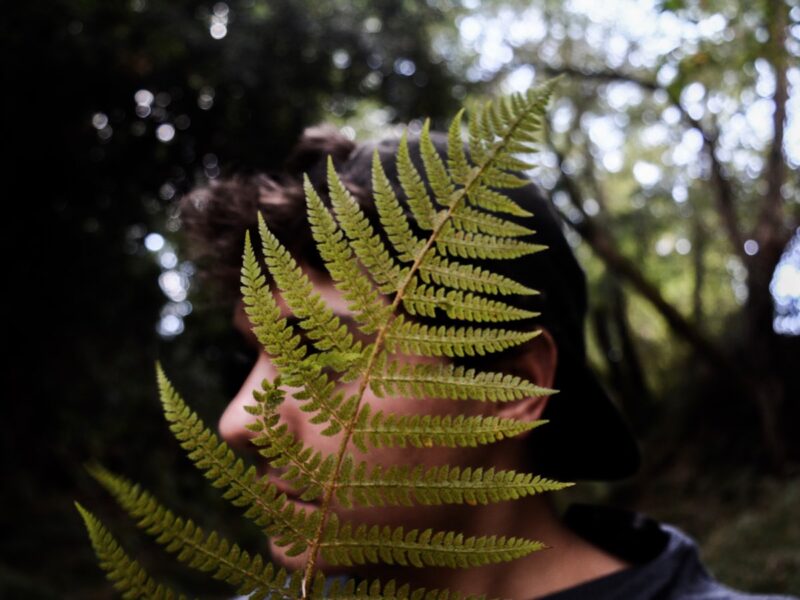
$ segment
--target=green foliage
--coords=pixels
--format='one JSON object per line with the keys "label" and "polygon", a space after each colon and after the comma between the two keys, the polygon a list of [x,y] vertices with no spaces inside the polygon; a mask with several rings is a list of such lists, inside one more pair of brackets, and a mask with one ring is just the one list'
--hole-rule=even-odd
{"label": "green foliage", "polygon": [[[238,593],[275,598],[406,598],[457,598],[455,593],[398,587],[394,582],[348,582],[325,589],[325,577],[316,565],[319,556],[332,565],[389,564],[465,568],[513,560],[545,547],[540,541],[493,535],[468,537],[458,532],[349,523],[338,516],[333,507],[495,503],[564,488],[567,484],[516,471],[452,466],[368,465],[350,451],[390,446],[439,447],[475,447],[527,432],[544,423],[486,416],[385,414],[362,401],[368,388],[377,396],[395,395],[489,402],[507,402],[554,392],[515,376],[445,364],[402,365],[391,355],[396,352],[425,357],[484,355],[532,340],[538,332],[485,328],[479,325],[432,326],[414,320],[414,315],[439,316],[476,323],[514,321],[537,315],[487,296],[537,293],[507,278],[459,260],[474,258],[508,259],[543,250],[543,246],[518,240],[533,231],[491,213],[531,216],[507,197],[490,188],[518,187],[528,182],[512,173],[531,166],[515,156],[530,152],[553,86],[553,80],[524,94],[514,93],[469,114],[470,162],[464,154],[461,139],[462,110],[449,128],[449,154],[446,164],[434,148],[426,121],[421,134],[421,153],[433,198],[410,159],[405,133],[397,155],[399,179],[414,221],[425,237],[415,234],[375,152],[372,167],[376,206],[390,247],[373,227],[341,181],[329,156],[327,173],[332,209],[328,211],[306,175],[304,182],[311,231],[336,287],[341,291],[362,333],[372,336],[367,344],[358,340],[315,290],[309,278],[258,215],[263,262],[310,344],[303,344],[298,330],[283,317],[256,257],[249,233],[245,237],[241,283],[244,304],[255,334],[281,375],[254,392],[250,427],[261,456],[282,471],[282,479],[319,510],[299,510],[268,478],[262,478],[213,433],[185,403],[157,363],[156,372],[163,409],[170,428],[197,468],[290,556],[306,554],[305,568],[291,575],[213,532],[208,534],[191,521],[176,516],[139,487],[97,466],[89,471],[150,536],[185,563],[233,585]],[[172,597],[127,556],[98,521],[79,506],[103,568],[126,597]],[[314,424],[325,424],[324,435],[340,435],[337,452],[327,455],[296,438],[277,410],[284,401],[284,385],[300,389],[293,395]],[[356,382],[357,392],[348,396],[337,388],[337,381]]]}

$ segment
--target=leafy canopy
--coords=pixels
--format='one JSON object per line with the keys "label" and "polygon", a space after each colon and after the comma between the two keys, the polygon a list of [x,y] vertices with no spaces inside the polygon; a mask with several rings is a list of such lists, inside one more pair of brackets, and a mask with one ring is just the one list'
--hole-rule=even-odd
{"label": "leafy canopy", "polygon": [[[508,278],[471,264],[470,259],[510,259],[546,249],[521,239],[533,232],[501,215],[533,216],[496,189],[520,187],[529,182],[515,173],[532,167],[517,156],[531,152],[555,80],[490,102],[468,115],[469,160],[462,144],[463,107],[449,126],[447,161],[435,151],[427,119],[420,134],[420,149],[432,197],[411,160],[405,132],[396,155],[399,180],[416,228],[412,227],[375,151],[372,164],[373,193],[387,245],[342,183],[329,156],[327,174],[332,210],[327,209],[306,174],[304,184],[310,228],[335,285],[343,294],[361,331],[371,336],[368,344],[358,340],[315,292],[310,280],[258,214],[258,226],[264,263],[303,332],[283,317],[256,257],[250,235],[246,233],[241,278],[243,301],[254,331],[281,375],[273,381],[264,380],[247,410],[255,417],[250,426],[261,454],[275,467],[284,467],[282,478],[319,509],[301,511],[266,478],[261,478],[198,418],[172,386],[158,362],[156,371],[161,401],[172,431],[197,468],[290,556],[306,553],[305,568],[291,573],[172,512],[139,486],[96,465],[89,470],[148,534],[192,568],[206,571],[254,598],[459,598],[448,590],[417,589],[390,581],[336,582],[329,586],[317,565],[320,555],[330,564],[350,566],[370,563],[466,568],[519,558],[544,547],[540,541],[502,536],[467,537],[457,532],[354,525],[339,518],[332,508],[339,505],[488,504],[558,489],[571,485],[509,470],[410,465],[369,467],[349,450],[383,446],[466,447],[489,444],[530,430],[544,423],[488,416],[388,415],[362,401],[368,387],[379,397],[390,394],[503,403],[554,392],[515,376],[445,364],[399,364],[392,356],[397,353],[430,357],[462,357],[498,352],[532,339],[539,332],[485,327],[483,323],[511,322],[536,316],[497,297],[538,293]],[[125,598],[172,598],[180,595],[155,582],[119,545],[98,519],[78,504],[102,568]],[[285,399],[284,385],[302,388],[294,396],[313,423],[325,424],[324,435],[341,435],[337,453],[327,455],[297,440],[275,410]],[[417,315],[432,317],[441,314],[469,325],[433,326],[414,319]],[[358,383],[350,396],[336,388],[338,380]]]}

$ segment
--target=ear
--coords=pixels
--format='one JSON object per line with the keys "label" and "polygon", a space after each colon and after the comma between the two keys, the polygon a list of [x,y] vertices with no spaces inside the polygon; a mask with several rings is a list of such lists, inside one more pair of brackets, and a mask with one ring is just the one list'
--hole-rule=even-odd
{"label": "ear", "polygon": [[[550,332],[542,327],[541,334],[525,344],[520,354],[512,358],[504,370],[546,388],[553,388],[558,357],[557,347]],[[548,395],[527,397],[514,401],[497,405],[496,416],[504,418],[513,418],[528,421],[532,421],[540,419],[549,398]]]}

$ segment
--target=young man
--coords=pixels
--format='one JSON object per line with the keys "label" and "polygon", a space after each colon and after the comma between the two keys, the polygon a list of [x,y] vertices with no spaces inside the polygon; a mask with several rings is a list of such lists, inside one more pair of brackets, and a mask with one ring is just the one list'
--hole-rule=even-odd
{"label": "young man", "polygon": [[[534,184],[505,192],[535,216],[524,224],[537,230],[531,241],[549,246],[547,250],[515,260],[492,262],[491,269],[539,291],[538,295],[522,297],[516,304],[542,313],[530,326],[543,332],[525,344],[505,352],[458,362],[481,370],[511,373],[560,392],[552,396],[532,396],[508,403],[454,402],[427,398],[373,397],[368,390],[363,401],[387,413],[414,414],[468,413],[533,420],[548,419],[549,424],[517,437],[477,448],[436,449],[382,448],[355,456],[369,464],[391,465],[402,464],[481,466],[535,473],[564,481],[620,479],[634,474],[639,465],[639,449],[622,419],[586,363],[583,324],[586,308],[586,280],[562,233],[558,218]],[[468,535],[495,534],[541,540],[549,547],[518,560],[469,569],[412,569],[379,565],[359,568],[356,575],[411,582],[415,587],[448,588],[471,594],[520,599],[545,598],[552,600],[727,599],[752,598],[716,583],[701,564],[695,543],[677,529],[625,511],[591,506],[574,506],[560,517],[545,494],[488,505],[415,506],[411,508],[334,508],[347,521],[462,531]],[[328,306],[347,323],[350,315],[346,303],[326,273],[307,226],[301,175],[307,172],[316,190],[326,198],[326,159],[331,154],[339,175],[373,221],[376,214],[371,199],[371,158],[376,147],[389,179],[396,184],[397,139],[356,145],[331,126],[309,127],[286,161],[282,172],[213,182],[190,193],[182,202],[182,220],[199,258],[212,258],[205,274],[236,298],[245,229],[257,240],[256,211],[261,211],[270,229],[297,259]],[[221,417],[218,431],[229,444],[242,451],[255,451],[246,425],[253,417],[244,410],[262,379],[274,380],[276,369],[254,336],[240,300],[235,302],[233,325],[260,351],[254,368]],[[307,445],[326,453],[334,452],[340,438],[321,435],[324,426],[311,423],[290,391],[279,409],[283,422]],[[300,508],[314,510],[314,503],[303,502],[264,461],[260,469]],[[301,568],[306,556],[288,557],[282,547],[270,544],[271,556],[287,568]],[[410,154],[420,173],[424,173],[417,138],[409,139]],[[431,134],[439,152],[446,157],[446,135]],[[285,316],[292,317],[280,294],[275,294]],[[399,360],[417,362],[424,359],[405,356]]]}

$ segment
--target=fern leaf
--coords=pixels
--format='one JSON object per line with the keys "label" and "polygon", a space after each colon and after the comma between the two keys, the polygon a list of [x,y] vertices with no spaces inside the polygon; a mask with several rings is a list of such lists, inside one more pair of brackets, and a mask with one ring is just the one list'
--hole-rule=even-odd
{"label": "fern leaf", "polygon": [[146,572],[138,562],[130,557],[121,547],[114,537],[96,517],[76,501],[75,505],[83,519],[101,567],[107,574],[108,579],[112,582],[115,588],[122,593],[123,598],[132,600],[142,598],[149,600],[184,600],[185,596],[155,582]]}
{"label": "fern leaf", "polygon": [[377,464],[370,472],[362,461],[354,470],[349,479],[337,483],[337,496],[345,507],[354,504],[365,506],[401,505],[410,506],[417,504],[427,505],[458,504],[481,505],[516,499],[549,491],[560,490],[573,485],[523,473],[507,470],[461,468],[446,466],[424,468],[421,464],[411,468],[407,465],[395,465],[385,468]]}
{"label": "fern leaf", "polygon": [[517,308],[500,301],[493,300],[460,290],[445,290],[444,288],[422,284],[414,287],[407,291],[403,298],[404,308],[412,315],[418,314],[435,318],[437,309],[444,311],[450,319],[455,319],[482,322],[493,322],[525,319],[538,316],[539,313]]}
{"label": "fern leaf", "polygon": [[254,327],[254,332],[262,345],[271,356],[273,361],[291,385],[301,385],[304,380],[311,375],[308,364],[303,362],[306,351],[299,338],[281,315],[278,305],[266,284],[266,279],[256,259],[248,231],[246,231],[241,276],[241,289],[245,311]]}
{"label": "fern leaf", "polygon": [[89,467],[90,473],[111,493],[123,509],[137,520],[137,525],[150,535],[169,552],[177,554],[178,560],[202,572],[212,572],[213,577],[236,586],[239,594],[273,594],[280,598],[295,598],[300,586],[300,577],[296,575],[290,578],[290,585],[286,587],[288,575],[285,570],[276,568],[258,554],[251,556],[248,552],[214,532],[207,534],[191,520],[178,517],[164,507],[149,493],[123,478],[113,474],[99,466]]}
{"label": "fern leaf", "polygon": [[348,523],[341,527],[335,540],[325,540],[322,545],[322,554],[331,564],[349,566],[380,562],[405,566],[467,568],[507,561],[522,557],[546,547],[541,542],[506,536],[474,536],[466,537],[462,534],[450,531],[416,530],[405,531],[402,527],[376,526],[359,525],[354,529]]}
{"label": "fern leaf", "polygon": [[450,204],[451,198],[456,189],[443,161],[439,155],[430,137],[430,119],[426,118],[420,134],[420,152],[426,172],[428,180],[437,203],[447,208]]}
{"label": "fern leaf", "polygon": [[161,368],[157,363],[157,375],[162,405],[171,430],[197,468],[205,472],[205,476],[218,488],[228,487],[223,496],[236,506],[246,507],[245,515],[259,526],[281,546],[291,544],[290,551],[301,552],[308,546],[319,518],[318,514],[312,513],[308,516],[302,511],[296,509],[274,485],[258,477],[254,467],[245,468],[243,461],[236,458],[229,446],[218,439],[188,407],[174,389]]}
{"label": "fern leaf", "polygon": [[416,237],[411,230],[403,210],[383,168],[377,149],[375,148],[372,159],[372,184],[376,207],[378,211],[382,226],[394,248],[398,253],[399,260],[409,263],[413,263],[424,245],[424,241]]}
{"label": "fern leaf", "polygon": [[450,415],[406,415],[384,414],[381,410],[373,414],[368,404],[361,409],[352,439],[354,444],[363,452],[367,452],[370,445],[374,447],[405,447],[409,445],[418,448],[439,446],[444,447],[473,447],[483,444],[488,444],[529,431],[547,422],[542,420],[528,422],[515,419],[504,419],[492,416],[470,416],[458,415],[454,417]]}
{"label": "fern leaf", "polygon": [[475,328],[476,327],[430,326],[406,320],[401,314],[392,323],[386,335],[386,347],[391,352],[422,355],[455,357],[481,355],[501,351],[514,346],[522,344],[538,335],[540,331],[522,331]]}
{"label": "fern leaf", "polygon": [[[372,159],[372,184],[382,231],[376,231],[340,178],[329,155],[326,169],[332,211],[328,211],[306,174],[303,181],[311,232],[337,289],[342,292],[361,332],[376,334],[373,341],[362,344],[314,290],[310,278],[267,227],[263,215],[257,212],[263,257],[277,290],[269,288],[246,232],[241,281],[244,306],[255,333],[281,375],[252,393],[257,404],[245,407],[256,419],[247,425],[261,454],[305,500],[319,500],[320,510],[300,510],[266,478],[244,464],[185,404],[156,362],[160,398],[172,432],[203,475],[291,556],[307,553],[304,568],[292,576],[190,521],[176,516],[136,485],[96,467],[92,472],[143,527],[180,560],[259,597],[296,598],[455,600],[460,594],[374,581],[328,583],[316,564],[318,556],[344,566],[378,563],[431,567],[469,568],[518,558],[545,547],[541,542],[514,537],[468,536],[457,532],[345,523],[333,509],[336,500],[345,505],[485,503],[511,500],[572,485],[525,473],[472,467],[391,465],[377,466],[355,461],[348,450],[351,443],[363,452],[382,446],[474,447],[525,433],[544,423],[490,416],[391,414],[362,403],[368,388],[375,394],[493,402],[506,402],[555,392],[514,376],[442,364],[400,364],[391,353],[438,357],[481,356],[525,343],[541,332],[461,326],[431,326],[412,320],[417,315],[483,322],[499,322],[530,318],[539,315],[490,296],[539,293],[505,276],[451,257],[470,259],[514,259],[546,248],[520,239],[535,231],[498,214],[527,217],[531,214],[498,190],[528,185],[523,173],[532,166],[523,157],[533,151],[554,82],[474,107],[467,122],[469,159],[462,141],[462,109],[448,128],[448,156],[440,155],[430,135],[430,120],[425,119],[419,142],[424,178],[411,159],[405,130],[396,155],[399,182],[411,213],[407,216],[375,150]],[[115,583],[124,583],[131,597],[174,597],[174,593],[158,586],[118,545],[97,520],[78,505],[104,569]],[[292,396],[325,435],[339,434],[337,451],[329,455],[304,444],[281,419],[277,407],[285,401],[282,382],[299,389]],[[285,319],[273,293],[280,293],[306,335]],[[343,381],[358,383],[339,391],[327,372],[332,369]]]}
{"label": "fern leaf", "polygon": [[428,364],[402,365],[396,362],[390,362],[385,370],[374,375],[370,381],[371,389],[379,396],[387,396],[397,394],[413,397],[427,397],[457,400],[473,400],[495,402],[507,402],[533,396],[541,396],[553,394],[555,390],[540,386],[517,376],[496,372],[477,372],[473,369],[449,364]]}
{"label": "fern leaf", "polygon": [[390,256],[380,238],[375,234],[371,225],[359,207],[355,200],[342,183],[335,171],[332,159],[329,155],[328,162],[328,183],[331,193],[332,206],[342,228],[351,241],[357,256],[367,269],[382,291],[386,293],[395,292],[405,274]]}
{"label": "fern leaf", "polygon": [[397,160],[398,178],[407,197],[408,204],[417,223],[422,230],[430,230],[434,229],[435,210],[424,184],[422,178],[411,160],[407,142],[407,131],[404,131],[401,137],[398,150]]}
{"label": "fern leaf", "polygon": [[[304,186],[307,200],[309,221],[314,239],[328,270],[337,286],[343,293],[346,300],[350,302],[349,308],[362,325],[365,332],[373,333],[385,322],[388,316],[381,299],[360,270],[342,232],[312,186],[308,176],[304,174]],[[387,252],[384,250],[377,255],[384,259],[367,266],[377,269],[379,263],[382,268],[379,281],[391,284],[391,290],[395,289],[400,276],[399,270],[392,262]],[[334,206],[341,207],[343,203],[352,202],[346,195],[346,190],[337,177],[332,183],[332,195],[335,199]],[[359,243],[369,244],[370,240],[367,236],[360,238]],[[329,168],[334,168],[329,156]],[[374,245],[370,244],[370,251],[374,251]],[[373,258],[376,254],[370,253]]]}
{"label": "fern leaf", "polygon": [[[511,154],[498,157],[495,162],[495,166],[506,171],[521,171],[523,172],[531,169],[535,167],[535,165],[516,157]],[[524,149],[528,151],[528,148]]]}
{"label": "fern leaf", "polygon": [[530,295],[539,294],[536,290],[529,288],[509,278],[475,266],[451,261],[433,254],[428,254],[420,266],[420,278],[426,283],[432,282],[457,289],[493,294],[509,295],[513,294]]}
{"label": "fern leaf", "polygon": [[[489,211],[505,213],[518,216],[531,216],[531,213],[521,208],[514,202],[507,197],[492,190],[484,185],[480,185],[474,187],[468,194],[469,202],[475,207]],[[492,185],[499,185],[498,182],[492,182]],[[529,183],[526,179],[524,183]]]}
{"label": "fern leaf", "polygon": [[[494,165],[485,170],[482,180],[483,186],[490,186],[500,188],[516,188],[523,187],[530,184],[530,180],[504,171]],[[529,216],[532,214],[517,207],[515,210],[513,202],[503,201],[501,194],[492,191],[485,187],[477,190],[474,195],[478,197],[486,195],[491,195],[494,206],[493,210],[503,212],[509,212],[523,216]],[[480,200],[475,200],[475,203],[480,205]]]}
{"label": "fern leaf", "polygon": [[459,257],[477,259],[512,259],[545,250],[548,246],[524,242],[511,238],[501,238],[493,236],[456,231],[451,231],[444,234],[436,243],[439,254],[448,254]]}
{"label": "fern leaf", "polygon": [[331,472],[333,456],[324,457],[320,451],[314,451],[307,447],[290,432],[285,423],[273,428],[274,423],[265,425],[262,421],[247,425],[252,430],[262,434],[253,439],[253,443],[259,447],[259,453],[268,460],[270,464],[278,468],[287,467],[280,478],[296,489],[301,490],[300,498],[305,501],[312,501],[321,497],[324,486],[327,482],[326,474]]}
{"label": "fern leaf", "polygon": [[486,162],[488,156],[488,152],[485,146],[486,142],[494,140],[494,136],[491,131],[482,130],[480,114],[481,110],[475,105],[468,112],[468,140],[471,158],[474,164],[482,164]]}
{"label": "fern leaf", "polygon": [[334,393],[334,384],[320,369],[320,365],[305,358],[306,351],[285,318],[280,316],[280,310],[272,293],[266,285],[264,276],[254,254],[248,232],[246,232],[241,281],[245,311],[254,327],[253,331],[288,385],[304,388],[293,397],[303,402],[302,410],[313,414],[312,423],[329,423],[326,433],[335,434],[348,424],[338,413],[343,395]]}
{"label": "fern leaf", "polygon": [[[276,405],[283,401],[284,392],[279,388],[280,381],[269,383],[265,381],[262,385],[264,393],[254,391],[256,406],[245,406],[248,412],[259,418],[245,426],[257,435],[250,441],[259,448],[259,453],[268,460],[271,465],[278,468],[287,467],[281,478],[298,490],[302,490],[301,500],[311,501],[320,497],[328,479],[332,466],[332,456],[323,457],[322,453],[308,448],[289,431],[287,425],[279,423],[279,417],[275,409]],[[277,398],[270,403],[270,397]]]}
{"label": "fern leaf", "polygon": [[461,131],[461,127],[463,116],[465,109],[461,108],[455,115],[448,130],[448,165],[451,177],[456,184],[465,185],[469,176],[470,170],[470,165],[464,152]]}
{"label": "fern leaf", "polygon": [[323,301],[318,293],[314,291],[312,283],[294,259],[267,228],[263,215],[258,212],[259,229],[265,261],[287,304],[294,314],[301,319],[300,324],[305,329],[317,348],[321,350],[334,350],[344,355],[361,353],[361,344],[352,335],[341,321]]}
{"label": "fern leaf", "polygon": [[478,210],[462,205],[452,215],[452,226],[457,229],[468,232],[483,233],[493,235],[500,237],[519,237],[534,234],[535,231],[511,221],[497,217],[490,213]]}

